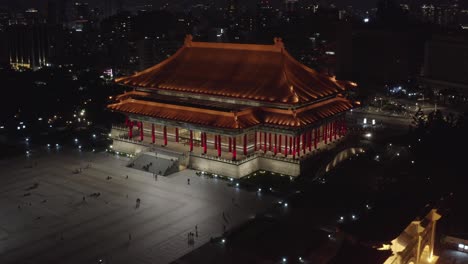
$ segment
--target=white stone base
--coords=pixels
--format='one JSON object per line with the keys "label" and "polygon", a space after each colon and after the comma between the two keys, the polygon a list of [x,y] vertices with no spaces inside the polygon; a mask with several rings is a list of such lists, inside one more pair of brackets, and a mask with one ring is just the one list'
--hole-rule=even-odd
{"label": "white stone base", "polygon": [[238,164],[216,160],[193,156],[190,156],[190,165],[192,169],[198,170],[229,177],[236,178],[241,178],[259,170],[269,171],[290,176],[299,176],[300,172],[300,164],[296,163],[278,160],[262,157],[257,157]]}
{"label": "white stone base", "polygon": [[[210,158],[201,157],[194,155],[186,155],[189,156],[188,167],[197,170],[234,178],[241,178],[259,170],[263,170],[295,177],[300,175],[301,171],[301,164],[307,160],[302,160],[301,162],[276,159],[267,157],[259,156],[247,159],[243,161],[235,162],[237,163]],[[123,140],[113,140],[113,150],[116,151],[135,155],[139,153],[148,151],[150,148],[144,144],[140,144]]]}

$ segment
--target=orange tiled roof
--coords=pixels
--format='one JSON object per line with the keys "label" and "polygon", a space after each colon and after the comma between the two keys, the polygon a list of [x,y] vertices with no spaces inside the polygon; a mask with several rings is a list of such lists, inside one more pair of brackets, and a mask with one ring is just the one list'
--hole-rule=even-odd
{"label": "orange tiled roof", "polygon": [[118,103],[109,105],[108,108],[112,110],[128,114],[135,114],[147,116],[155,118],[170,120],[223,129],[243,129],[262,124],[287,128],[298,128],[304,126],[312,125],[321,120],[346,111],[353,107],[350,101],[341,97],[336,97],[296,110],[279,109],[266,107],[254,107],[237,112],[229,112],[163,103],[132,99],[126,99]]}
{"label": "orange tiled roof", "polygon": [[130,86],[162,90],[218,96],[285,104],[297,105],[314,101],[321,98],[342,92],[347,88],[335,79],[319,73],[303,65],[294,59],[285,49],[281,39],[275,38],[275,45],[265,45],[193,42],[189,35],[184,45],[170,58],[150,68],[131,76],[116,79],[117,83]]}

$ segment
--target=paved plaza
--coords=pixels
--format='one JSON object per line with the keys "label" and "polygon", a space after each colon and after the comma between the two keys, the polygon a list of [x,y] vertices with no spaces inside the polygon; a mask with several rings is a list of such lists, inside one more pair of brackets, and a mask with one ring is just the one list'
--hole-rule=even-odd
{"label": "paved plaza", "polygon": [[[264,195],[258,195],[227,186],[227,181],[197,177],[194,171],[186,170],[167,177],[160,176],[155,180],[152,174],[125,167],[129,159],[102,153],[87,153],[74,150],[35,151],[30,157],[18,157],[0,161],[0,263],[98,263],[99,258],[109,263],[169,263],[209,241],[211,237],[221,236],[224,228],[229,230],[272,205],[274,198]],[[187,237],[189,232],[198,233],[193,244],[189,245]],[[190,186],[186,183],[190,178]],[[135,202],[139,198],[141,203]]]}

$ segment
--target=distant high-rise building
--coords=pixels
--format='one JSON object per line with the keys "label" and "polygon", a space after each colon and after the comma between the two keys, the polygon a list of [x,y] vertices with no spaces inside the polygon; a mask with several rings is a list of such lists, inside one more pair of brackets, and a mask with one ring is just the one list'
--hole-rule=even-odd
{"label": "distant high-rise building", "polygon": [[432,23],[440,25],[445,26],[457,25],[459,21],[459,17],[460,11],[458,4],[448,5],[437,5],[429,4],[421,6],[421,17],[424,22]]}
{"label": "distant high-rise building", "polygon": [[123,11],[123,1],[121,0],[105,0],[104,3],[104,17],[109,17],[114,15],[118,13]]}
{"label": "distant high-rise building", "polygon": [[227,11],[227,16],[229,20],[233,21],[237,17],[239,9],[238,2],[238,0],[228,0]]}
{"label": "distant high-rise building", "polygon": [[7,35],[9,55],[10,65],[14,68],[18,69],[25,68],[36,70],[48,64],[49,46],[47,26],[46,24],[38,24],[28,25],[16,24],[8,27],[7,31]]}
{"label": "distant high-rise building", "polygon": [[468,98],[468,38],[462,37],[435,36],[434,38],[426,43],[425,51],[424,66],[421,78],[421,84],[438,92],[436,94],[440,94],[439,92],[445,90],[452,90],[460,92],[460,94],[464,94],[462,98]]}
{"label": "distant high-rise building", "polygon": [[79,21],[88,20],[89,18],[89,7],[88,3],[85,3],[78,2],[74,3],[74,19],[75,21]]}
{"label": "distant high-rise building", "polygon": [[47,10],[47,23],[51,24],[55,24],[62,25],[66,22],[66,4],[67,4],[66,0],[50,0],[48,1]]}
{"label": "distant high-rise building", "polygon": [[9,23],[10,18],[10,14],[8,10],[4,9],[0,9],[0,32],[6,31],[6,29]]}
{"label": "distant high-rise building", "polygon": [[285,12],[289,13],[293,13],[297,11],[298,0],[285,0],[284,2]]}
{"label": "distant high-rise building", "polygon": [[28,8],[24,13],[24,17],[26,21],[27,24],[34,24],[41,23],[41,17],[38,10],[34,8]]}
{"label": "distant high-rise building", "polygon": [[268,28],[271,26],[271,22],[274,16],[273,8],[271,4],[270,0],[260,0],[257,5],[257,28],[260,30]]}
{"label": "distant high-rise building", "polygon": [[150,67],[154,65],[155,63],[155,57],[154,40],[151,38],[145,37],[145,38],[139,41],[138,40],[137,46],[138,56],[140,60],[139,69],[140,70],[142,70]]}

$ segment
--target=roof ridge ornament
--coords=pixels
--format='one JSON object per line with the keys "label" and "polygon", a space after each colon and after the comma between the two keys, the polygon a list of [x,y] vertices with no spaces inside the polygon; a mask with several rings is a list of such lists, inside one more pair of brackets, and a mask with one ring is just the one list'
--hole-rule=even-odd
{"label": "roof ridge ornament", "polygon": [[285,48],[284,44],[282,40],[283,39],[279,37],[275,37],[274,40],[274,45],[279,48],[283,50]]}
{"label": "roof ridge ornament", "polygon": [[193,38],[194,37],[190,34],[187,34],[184,41],[184,45],[188,47],[192,46]]}

